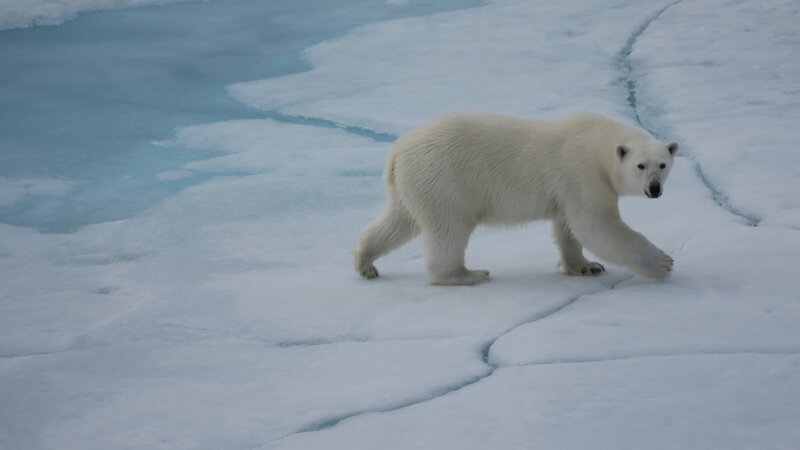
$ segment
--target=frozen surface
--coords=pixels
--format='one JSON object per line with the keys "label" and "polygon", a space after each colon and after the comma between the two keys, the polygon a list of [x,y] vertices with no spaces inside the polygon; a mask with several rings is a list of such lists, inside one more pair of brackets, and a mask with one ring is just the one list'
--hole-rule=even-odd
{"label": "frozen surface", "polygon": [[151,5],[163,5],[188,1],[201,1],[199,0],[0,0],[0,29],[19,28],[28,27],[36,25],[57,25],[74,18],[78,13],[89,11],[106,10]]}
{"label": "frozen surface", "polygon": [[540,365],[499,369],[484,381],[437,399],[390,414],[371,414],[316,433],[302,433],[261,448],[317,450],[336,448],[361,449],[472,449],[498,448],[597,449],[760,448],[790,449],[795,446],[800,434],[795,425],[800,418],[796,405],[800,397],[791,384],[799,382],[800,357],[793,355],[745,355],[680,356],[587,363]]}
{"label": "frozen surface", "polygon": [[[221,103],[207,103],[209,115],[182,115],[169,108],[176,96],[131,108],[144,117],[167,118],[168,133],[144,131],[149,146],[131,175],[149,178],[142,186],[179,183],[136,210],[129,208],[114,221],[90,220],[70,234],[48,234],[14,224],[14,208],[41,208],[57,219],[50,202],[105,190],[102,184],[88,186],[57,153],[1,174],[0,208],[6,207],[0,241],[0,448],[27,449],[376,449],[662,448],[711,449],[795,448],[800,436],[800,300],[794,255],[800,252],[798,205],[791,192],[797,169],[796,132],[800,71],[794,70],[798,23],[795,3],[585,1],[577,0],[544,5],[508,0],[436,15],[372,23],[306,50],[309,71],[255,74],[232,58],[224,77],[210,77],[203,91],[219,88]],[[512,230],[480,230],[471,241],[467,263],[492,270],[493,282],[475,287],[431,287],[425,282],[423,245],[416,241],[378,262],[383,277],[371,283],[356,277],[349,255],[357,230],[380,211],[383,194],[381,173],[391,137],[439,112],[452,109],[489,110],[527,116],[554,116],[574,109],[592,109],[680,140],[681,153],[662,199],[623,199],[623,218],[676,258],[675,274],[665,283],[647,281],[615,266],[598,278],[563,277],[555,271],[557,256],[546,222]],[[170,5],[190,15],[247,6],[234,1]],[[107,12],[112,24],[156,19],[156,9]],[[56,30],[85,26],[81,18],[61,26],[22,30],[46,47]],[[180,42],[181,53],[207,44],[196,36]],[[251,48],[263,42],[241,36],[230,45]],[[259,112],[223,99],[227,90]],[[389,1],[380,8],[411,8],[417,3]],[[56,86],[36,101],[65,94]],[[108,42],[89,33],[82,38],[101,46]],[[34,46],[28,58],[49,50]]]}
{"label": "frozen surface", "polygon": [[[647,124],[659,131],[671,133],[691,146],[691,154],[703,167],[704,174],[721,200],[752,221],[800,228],[800,197],[786,185],[800,178],[800,152],[795,150],[800,133],[796,130],[800,108],[800,86],[797,81],[800,70],[800,3],[788,0],[752,3],[744,1],[725,2],[723,8],[716,2],[682,2],[667,12],[651,27],[631,56],[636,66],[635,75],[644,94],[642,105],[648,116]],[[702,20],[703,27],[696,26],[694,20]]]}
{"label": "frozen surface", "polygon": [[[560,115],[566,111],[593,109],[627,115],[630,108],[618,99],[626,96],[619,66],[620,52],[630,35],[644,18],[662,8],[658,3],[614,1],[603,7],[589,7],[582,1],[530,4],[512,1],[498,1],[485,6],[447,14],[368,25],[355,30],[343,38],[325,42],[305,50],[304,57],[314,68],[302,74],[237,84],[230,87],[230,93],[250,105],[264,109],[276,109],[288,114],[326,118],[335,122],[395,133],[405,131],[425,120],[451,110],[480,110],[522,115]],[[610,22],[627,26],[609,26]]]}

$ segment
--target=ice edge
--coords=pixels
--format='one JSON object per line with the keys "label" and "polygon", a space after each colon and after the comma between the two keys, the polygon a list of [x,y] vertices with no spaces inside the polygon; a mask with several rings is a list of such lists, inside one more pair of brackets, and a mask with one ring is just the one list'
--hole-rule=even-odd
{"label": "ice edge", "polygon": [[398,136],[392,133],[383,132],[363,127],[344,124],[320,117],[314,117],[299,115],[292,115],[283,113],[277,110],[268,110],[261,113],[263,117],[282,123],[311,126],[315,127],[331,129],[337,129],[361,137],[365,137],[381,143],[390,143],[395,141]]}

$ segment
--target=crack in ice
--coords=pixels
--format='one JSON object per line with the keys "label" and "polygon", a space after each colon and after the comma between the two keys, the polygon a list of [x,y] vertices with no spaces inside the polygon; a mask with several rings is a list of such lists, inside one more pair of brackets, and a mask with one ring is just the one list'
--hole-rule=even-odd
{"label": "crack in ice", "polygon": [[559,313],[577,302],[584,297],[598,294],[615,289],[620,284],[633,278],[633,275],[629,275],[618,281],[607,288],[588,293],[581,294],[569,299],[563,304],[540,313],[533,317],[523,322],[519,323],[508,329],[504,332],[490,340],[485,344],[481,354],[483,362],[488,365],[494,370],[501,366],[490,362],[490,353],[493,346],[499,339],[519,328],[548,318]]}
{"label": "crack in ice", "polygon": [[729,196],[720,190],[709,180],[698,161],[692,156],[685,156],[694,163],[696,174],[701,181],[710,191],[714,202],[731,213],[744,219],[748,226],[757,227],[762,219],[752,214],[747,213],[733,206],[730,202]]}
{"label": "crack in ice", "polygon": [[344,421],[372,413],[386,413],[393,412],[434,400],[476,384],[487,379],[494,374],[496,370],[506,367],[489,362],[491,349],[496,341],[519,327],[533,323],[547,318],[562,311],[586,296],[595,295],[615,288],[620,284],[631,279],[634,276],[628,276],[618,281],[609,287],[592,292],[581,294],[571,298],[562,304],[539,313],[527,320],[516,324],[498,335],[493,337],[484,343],[480,352],[481,359],[487,367],[487,371],[483,374],[472,378],[464,382],[436,390],[420,398],[383,407],[372,408],[322,419],[307,425],[294,432],[285,435],[273,440],[266,444],[262,444],[253,448],[259,448],[298,434],[317,432],[332,428]]}
{"label": "crack in ice", "polygon": [[46,356],[63,353],[70,351],[72,347],[67,348],[49,351],[33,352],[21,352],[17,353],[13,352],[5,353],[0,353],[0,359],[9,359],[26,358],[33,357]]}
{"label": "crack in ice", "polygon": [[291,434],[296,434],[319,431],[330,428],[347,419],[372,413],[381,413],[392,412],[413,406],[442,397],[472,385],[489,377],[494,372],[494,368],[488,368],[486,373],[479,375],[461,383],[439,389],[430,393],[422,398],[387,406],[382,408],[375,408],[329,418],[307,425],[296,432]]}
{"label": "crack in ice", "polygon": [[365,127],[349,125],[333,121],[325,118],[300,115],[292,115],[283,113],[277,110],[270,110],[262,112],[265,117],[282,123],[304,125],[330,129],[338,129],[354,135],[371,139],[377,142],[389,143],[395,141],[398,136],[392,133],[382,132],[371,129]]}
{"label": "crack in ice", "polygon": [[385,343],[396,342],[419,341],[436,341],[457,339],[463,336],[457,336],[444,335],[440,336],[405,337],[389,338],[372,338],[364,336],[343,336],[339,338],[327,339],[291,340],[278,341],[269,347],[284,348],[306,348],[348,343]]}
{"label": "crack in ice", "polygon": [[796,355],[800,356],[800,349],[795,350],[738,350],[698,351],[676,352],[657,352],[645,354],[600,358],[569,358],[528,362],[530,363],[513,364],[500,367],[503,368],[524,367],[544,365],[573,364],[594,363],[624,361],[629,360],[653,358],[663,358],[685,356],[720,356],[743,355],[779,355],[791,356]]}
{"label": "crack in ice", "polygon": [[629,57],[637,40],[654,21],[670,8],[681,2],[683,0],[677,0],[657,11],[643,22],[629,37],[622,48],[618,53],[618,65],[624,73],[623,80],[628,93],[627,97],[627,101],[633,113],[635,121],[643,128],[647,129],[643,123],[638,111],[638,106],[636,94],[636,80],[632,77],[633,71],[633,67],[629,60]]}
{"label": "crack in ice", "polygon": [[484,374],[474,377],[464,382],[436,390],[426,395],[422,398],[415,399],[378,408],[367,409],[322,419],[307,425],[294,432],[289,433],[264,444],[260,444],[252,449],[261,448],[295,435],[314,432],[321,431],[331,428],[346,420],[365,415],[375,413],[385,413],[397,411],[406,408],[424,403],[458,391],[462,389],[475,384],[493,375],[495,368],[490,366]]}
{"label": "crack in ice", "polygon": [[210,333],[234,340],[261,345],[266,348],[276,349],[307,348],[319,347],[342,344],[381,343],[424,341],[438,341],[459,339],[464,336],[450,335],[434,335],[385,338],[372,338],[366,335],[343,335],[326,338],[272,340],[216,328],[187,325],[176,323],[161,323],[155,324],[158,329],[176,330],[181,331]]}
{"label": "crack in ice", "polygon": [[[638,39],[649,27],[656,20],[669,9],[682,2],[682,0],[677,0],[658,10],[641,24],[627,40],[625,44],[618,53],[618,65],[623,74],[621,81],[627,92],[627,102],[637,124],[657,138],[663,139],[664,136],[651,126],[646,126],[639,111],[639,103],[637,97],[637,86],[634,74],[634,67],[629,58]],[[733,206],[730,202],[729,196],[716,187],[707,176],[698,160],[693,155],[684,155],[693,163],[697,176],[710,192],[713,201],[730,213],[744,219],[748,226],[758,226],[761,219],[754,215],[743,211]]]}

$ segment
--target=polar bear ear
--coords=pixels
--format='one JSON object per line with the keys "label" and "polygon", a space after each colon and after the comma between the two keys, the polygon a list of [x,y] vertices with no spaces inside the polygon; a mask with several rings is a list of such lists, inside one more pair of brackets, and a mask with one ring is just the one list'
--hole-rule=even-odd
{"label": "polar bear ear", "polygon": [[670,155],[675,156],[673,155],[677,154],[679,148],[679,144],[673,141],[672,141],[667,144],[667,149],[670,154]]}
{"label": "polar bear ear", "polygon": [[618,144],[616,151],[617,151],[617,155],[620,160],[624,159],[625,156],[630,152],[630,148],[626,145],[624,144],[620,144],[619,146]]}

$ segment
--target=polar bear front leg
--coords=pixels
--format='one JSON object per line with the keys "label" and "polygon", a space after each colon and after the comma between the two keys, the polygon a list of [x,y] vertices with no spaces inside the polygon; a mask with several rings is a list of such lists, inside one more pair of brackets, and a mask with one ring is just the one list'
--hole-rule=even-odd
{"label": "polar bear front leg", "polygon": [[428,261],[428,275],[430,283],[436,285],[472,285],[489,281],[489,272],[485,270],[470,270],[465,267],[465,251],[471,234],[475,227],[456,223],[446,223],[431,227],[423,228],[423,234],[426,242]]}
{"label": "polar bear front leg", "polygon": [[555,240],[560,250],[561,256],[558,266],[560,273],[569,275],[595,276],[605,272],[604,266],[600,263],[587,260],[584,256],[582,250],[582,246],[573,235],[565,220],[556,218],[553,222],[553,228]]}
{"label": "polar bear front leg", "polygon": [[619,219],[602,222],[595,222],[590,227],[580,231],[576,230],[577,236],[591,251],[604,260],[627,267],[645,277],[660,280],[667,278],[672,270],[673,259],[649,241],[641,234],[633,230]]}
{"label": "polar bear front leg", "polygon": [[672,270],[673,260],[641,234],[632,229],[622,221],[615,203],[595,201],[591,203],[585,202],[576,202],[567,209],[566,217],[569,228],[573,233],[576,239],[601,259],[619,265],[627,267],[644,277],[661,280],[667,278]]}

